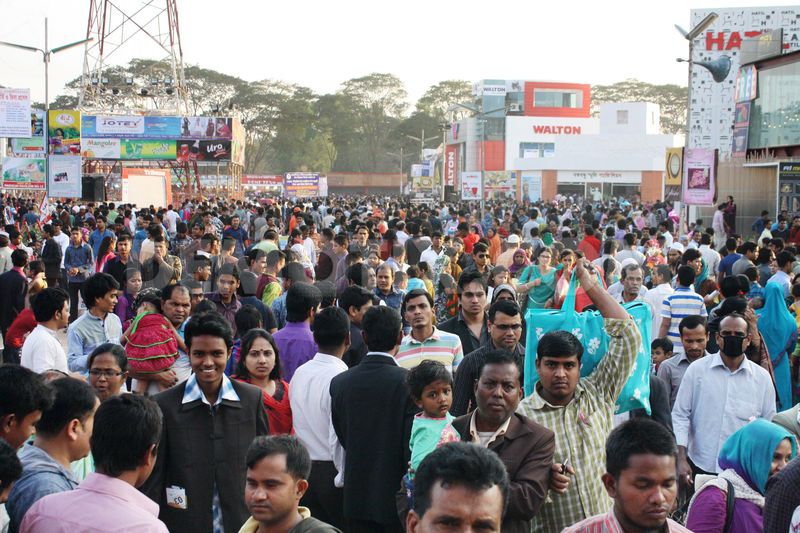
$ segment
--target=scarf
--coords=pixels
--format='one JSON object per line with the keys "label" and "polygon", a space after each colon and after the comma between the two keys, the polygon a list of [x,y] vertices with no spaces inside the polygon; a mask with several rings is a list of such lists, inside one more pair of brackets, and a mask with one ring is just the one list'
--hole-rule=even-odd
{"label": "scarf", "polygon": [[740,477],[753,489],[763,496],[765,491],[772,464],[773,455],[776,449],[785,438],[790,440],[793,458],[796,453],[796,445],[794,437],[786,429],[764,419],[756,419],[742,427],[727,438],[719,452],[718,463],[723,470],[732,470]]}
{"label": "scarf", "polygon": [[[509,267],[509,271],[512,277],[516,277],[518,273],[525,269],[529,264],[530,266],[530,261],[525,251],[519,248],[513,255],[512,259],[512,263]],[[523,258],[523,264],[518,264],[516,260],[518,256]]]}
{"label": "scarf", "polygon": [[696,484],[697,486],[695,494],[691,498],[687,512],[687,516],[691,513],[691,509],[698,495],[704,490],[711,487],[715,487],[727,495],[728,487],[726,480],[731,482],[733,486],[735,499],[739,499],[752,502],[760,508],[763,509],[765,501],[765,497],[760,493],[756,491],[740,476],[732,469],[728,469],[716,476],[701,475],[697,477]]}
{"label": "scarf", "polygon": [[776,283],[768,283],[764,289],[765,299],[763,307],[757,311],[759,332],[763,337],[774,364],[778,359],[786,351],[792,338],[797,336],[797,324],[789,312],[783,297],[783,288]]}

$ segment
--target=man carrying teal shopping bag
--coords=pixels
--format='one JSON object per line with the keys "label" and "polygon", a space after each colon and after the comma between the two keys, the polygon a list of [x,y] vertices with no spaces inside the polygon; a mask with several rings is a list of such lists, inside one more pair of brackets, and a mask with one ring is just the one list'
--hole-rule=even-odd
{"label": "man carrying teal shopping bag", "polygon": [[576,266],[576,278],[604,320],[605,331],[610,338],[607,352],[591,374],[581,379],[580,370],[583,346],[573,333],[562,331],[547,332],[539,340],[536,355],[536,368],[539,378],[532,393],[520,403],[517,412],[551,429],[556,435],[555,459],[560,462],[553,465],[550,496],[535,519],[533,531],[559,532],[566,527],[595,514],[606,512],[612,504],[603,487],[601,479],[605,462],[605,441],[613,426],[613,418],[617,399],[634,367],[641,338],[639,330],[627,311],[599,284],[594,267],[582,259]]}

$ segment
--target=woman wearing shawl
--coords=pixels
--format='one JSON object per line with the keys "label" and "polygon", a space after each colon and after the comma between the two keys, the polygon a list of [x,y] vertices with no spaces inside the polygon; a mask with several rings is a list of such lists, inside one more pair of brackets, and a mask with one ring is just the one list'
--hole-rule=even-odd
{"label": "woman wearing shawl", "polygon": [[792,407],[792,389],[789,357],[793,350],[798,334],[797,324],[789,312],[783,297],[783,288],[776,283],[767,283],[765,290],[765,299],[764,306],[757,311],[758,317],[758,329],[766,344],[772,363],[778,395],[777,412],[783,411]]}
{"label": "woman wearing shawl", "polygon": [[718,463],[722,471],[718,476],[698,476],[695,481],[696,491],[689,505],[686,527],[695,533],[723,533],[727,514],[727,501],[728,481],[733,485],[735,498],[732,518],[728,532],[733,533],[763,533],[763,510],[767,480],[782,469],[796,454],[796,441],[788,431],[774,423],[758,418],[737,430],[724,443],[719,454]]}
{"label": "woman wearing shawl", "polygon": [[512,255],[512,263],[508,268],[511,278],[517,279],[530,264],[531,264],[526,251],[521,248]]}
{"label": "woman wearing shawl", "polygon": [[526,267],[519,277],[519,281],[517,285],[517,293],[528,295],[527,308],[539,308],[552,307],[556,281],[555,276],[557,269],[551,265],[552,255],[552,250],[549,248],[542,248],[537,258],[537,264],[532,264]]}

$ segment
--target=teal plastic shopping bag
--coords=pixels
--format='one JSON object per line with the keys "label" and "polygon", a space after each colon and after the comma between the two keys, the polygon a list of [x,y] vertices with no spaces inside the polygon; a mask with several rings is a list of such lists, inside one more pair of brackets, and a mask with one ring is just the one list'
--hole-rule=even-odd
{"label": "teal plastic shopping bag", "polygon": [[[605,330],[603,318],[598,311],[575,312],[574,302],[578,284],[574,271],[562,309],[529,309],[526,314],[527,328],[524,389],[526,396],[532,393],[538,378],[535,363],[539,339],[546,333],[558,330],[568,331],[577,337],[585,350],[581,362],[581,376],[585,377],[591,374],[607,352],[610,338]],[[617,414],[635,409],[644,408],[650,415],[650,370],[651,364],[650,345],[652,337],[651,328],[651,312],[647,303],[637,301],[622,305],[634,320],[640,332],[642,339],[633,369],[617,401]]]}

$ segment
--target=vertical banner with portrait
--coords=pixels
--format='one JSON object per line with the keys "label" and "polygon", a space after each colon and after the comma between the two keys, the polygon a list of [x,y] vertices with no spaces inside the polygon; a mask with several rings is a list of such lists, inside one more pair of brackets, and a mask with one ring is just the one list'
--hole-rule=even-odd
{"label": "vertical banner with portrait", "polygon": [[82,194],[82,158],[62,155],[53,155],[49,156],[48,179],[48,196],[52,198],[80,198]]}
{"label": "vertical banner with portrait", "polygon": [[534,171],[532,172],[521,172],[521,179],[522,193],[521,200],[524,201],[535,202],[541,200],[542,194],[542,171]]}
{"label": "vertical banner with portrait", "polygon": [[30,116],[30,137],[26,138],[11,138],[11,147],[13,156],[18,157],[28,157],[39,158],[44,157],[45,151],[44,110],[32,109]]}
{"label": "vertical banner with portrait", "polygon": [[49,110],[48,125],[49,155],[64,155],[81,156],[81,112],[77,110]]}
{"label": "vertical banner with portrait", "polygon": [[461,172],[461,197],[462,201],[473,201],[480,200],[482,196],[481,172]]}
{"label": "vertical banner with portrait", "polygon": [[684,151],[684,168],[682,190],[682,200],[688,205],[713,206],[716,200],[717,192],[717,149],[687,148]]}

